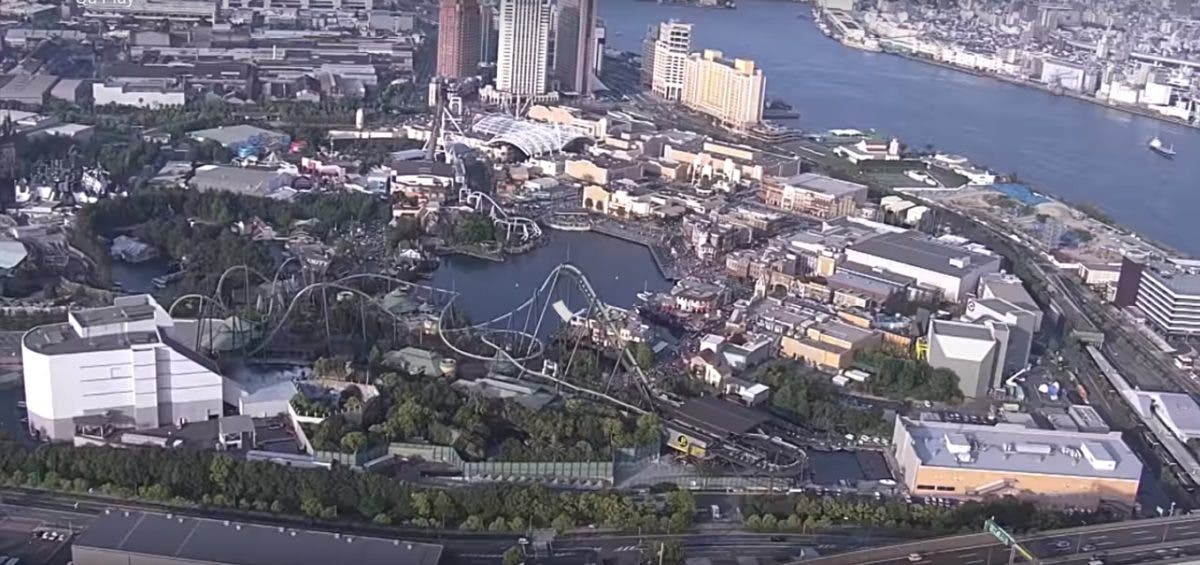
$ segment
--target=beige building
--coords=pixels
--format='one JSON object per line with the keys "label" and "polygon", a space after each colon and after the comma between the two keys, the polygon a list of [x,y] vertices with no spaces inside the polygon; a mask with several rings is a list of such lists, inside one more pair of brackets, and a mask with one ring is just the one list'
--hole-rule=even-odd
{"label": "beige building", "polygon": [[532,120],[568,127],[587,134],[591,138],[597,140],[605,139],[608,134],[608,118],[603,115],[594,115],[577,108],[558,105],[533,105],[527,113],[527,117]]}
{"label": "beige building", "polygon": [[764,183],[760,195],[765,204],[780,209],[804,214],[823,219],[828,219],[851,215],[867,200],[868,190],[865,185],[844,181],[813,173],[804,173],[793,177],[783,178],[773,178]]}
{"label": "beige building", "polygon": [[615,181],[624,179],[639,180],[643,177],[643,163],[636,161],[626,161],[603,156],[597,156],[590,158],[573,159],[566,161],[564,171],[566,175],[576,180],[603,185],[607,185]]}
{"label": "beige building", "polygon": [[1095,433],[1034,429],[1015,424],[979,425],[912,419],[897,415],[892,440],[894,460],[903,483],[912,494],[975,499],[1010,495],[1048,505],[1094,508],[1105,502],[1132,506],[1135,501],[1143,465],[1122,439],[1120,432]]}
{"label": "beige building", "polygon": [[687,107],[713,117],[723,123],[739,129],[747,129],[761,122],[765,98],[765,76],[752,60],[737,59],[733,60],[724,59],[720,51],[706,50],[702,53],[691,54],[684,62],[684,86],[681,101]]}
{"label": "beige building", "polygon": [[587,185],[583,191],[582,206],[589,211],[620,217],[646,217],[655,212],[656,207],[649,194],[635,194],[625,190],[610,190],[598,185]]}
{"label": "beige building", "polygon": [[839,370],[848,368],[852,364],[855,351],[876,348],[881,342],[881,335],[875,331],[858,327],[838,321],[828,321],[808,328],[802,338],[786,336],[780,340],[780,354],[786,357],[803,360],[820,367]]}

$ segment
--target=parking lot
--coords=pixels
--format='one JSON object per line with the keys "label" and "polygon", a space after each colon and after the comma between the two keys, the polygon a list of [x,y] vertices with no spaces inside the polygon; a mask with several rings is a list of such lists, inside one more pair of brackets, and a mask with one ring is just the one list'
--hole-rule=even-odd
{"label": "parking lot", "polygon": [[63,565],[69,562],[71,558],[68,544],[71,534],[69,527],[47,526],[45,521],[33,518],[4,515],[0,520],[0,556],[18,558],[20,565]]}

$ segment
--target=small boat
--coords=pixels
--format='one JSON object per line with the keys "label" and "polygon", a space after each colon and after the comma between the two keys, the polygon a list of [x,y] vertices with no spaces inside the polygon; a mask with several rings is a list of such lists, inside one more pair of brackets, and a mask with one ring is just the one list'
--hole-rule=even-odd
{"label": "small boat", "polygon": [[1149,149],[1166,158],[1171,159],[1176,156],[1176,152],[1173,148],[1173,146],[1165,146],[1159,137],[1155,136],[1148,144]]}

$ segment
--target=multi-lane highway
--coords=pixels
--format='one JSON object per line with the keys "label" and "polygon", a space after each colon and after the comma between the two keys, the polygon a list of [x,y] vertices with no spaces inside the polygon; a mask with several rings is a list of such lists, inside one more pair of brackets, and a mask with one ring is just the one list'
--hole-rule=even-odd
{"label": "multi-lane highway", "polygon": [[[1098,559],[1108,565],[1143,562],[1148,559],[1162,559],[1200,553],[1200,516],[1188,516],[1152,519],[1077,528],[1019,536],[1020,543],[1042,563],[1086,564]],[[804,565],[896,565],[916,563],[935,565],[1001,565],[1009,562],[1010,550],[989,534],[981,533],[936,539],[852,552],[804,561]]]}

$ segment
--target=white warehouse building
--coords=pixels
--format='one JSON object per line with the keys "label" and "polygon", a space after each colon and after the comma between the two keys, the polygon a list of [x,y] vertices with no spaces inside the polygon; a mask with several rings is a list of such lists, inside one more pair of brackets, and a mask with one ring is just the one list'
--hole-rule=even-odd
{"label": "white warehouse building", "polygon": [[939,289],[946,300],[956,302],[969,293],[974,291],[983,275],[1000,271],[1001,260],[998,256],[986,255],[958,246],[950,245],[929,239],[916,232],[906,231],[879,235],[856,243],[846,250],[847,261],[911,277],[924,286]]}
{"label": "white warehouse building", "polygon": [[70,312],[68,322],[36,327],[22,337],[22,357],[29,426],[34,433],[52,441],[71,441],[78,427],[101,419],[140,429],[159,427],[183,421],[200,421],[222,416],[223,410],[223,379],[215,364],[186,346],[169,314],[149,294],[116,298],[113,306]]}

